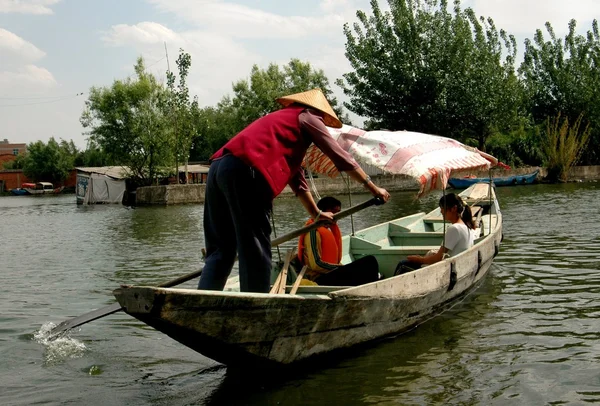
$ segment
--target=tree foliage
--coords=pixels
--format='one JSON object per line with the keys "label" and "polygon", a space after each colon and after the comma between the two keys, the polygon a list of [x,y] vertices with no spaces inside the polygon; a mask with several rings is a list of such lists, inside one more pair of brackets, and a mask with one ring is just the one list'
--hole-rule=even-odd
{"label": "tree foliage", "polygon": [[351,27],[347,24],[343,27],[346,38],[346,55],[353,69],[336,82],[350,99],[346,106],[349,110],[367,118],[366,127],[370,129],[411,130],[442,135],[465,140],[472,137],[480,148],[484,148],[485,141],[494,131],[508,129],[518,121],[521,92],[519,83],[514,71],[516,48],[515,39],[502,30],[498,31],[492,19],[477,18],[471,9],[461,10],[459,0],[455,1],[452,12],[448,11],[448,2],[444,0],[388,0],[390,12],[382,12],[377,0],[371,0],[372,16],[362,11],[357,12],[358,22]]}
{"label": "tree foliage", "polygon": [[52,136],[47,144],[41,141],[30,143],[27,148],[27,152],[24,156],[23,167],[23,173],[29,178],[35,181],[46,181],[56,183],[64,181],[68,176],[70,171],[73,167],[73,157],[69,149],[70,145],[62,140],[60,145]]}
{"label": "tree foliage", "polygon": [[535,123],[542,124],[550,117],[561,115],[572,122],[576,122],[582,113],[586,122],[592,126],[590,146],[584,153],[584,161],[597,163],[600,158],[597,151],[600,146],[600,95],[597,90],[600,85],[600,38],[597,20],[593,20],[592,27],[585,36],[576,34],[576,20],[570,20],[568,32],[564,38],[557,37],[550,23],[546,23],[545,27],[549,40],[545,38],[542,30],[537,29],[533,41],[527,38],[525,46],[524,60],[519,70],[523,80],[526,90],[528,108]]}
{"label": "tree foliage", "polygon": [[179,163],[187,162],[194,137],[198,134],[194,121],[195,116],[199,113],[199,109],[197,97],[190,98],[187,80],[192,61],[190,54],[181,49],[179,55],[176,61],[179,75],[179,81],[175,87],[176,79],[174,72],[167,71],[167,87],[170,93],[168,114],[174,130],[174,146],[175,168],[176,172]]}
{"label": "tree foliage", "polygon": [[145,71],[143,59],[138,58],[135,68],[136,77],[123,80],[117,80],[109,87],[100,88],[92,87],[80,120],[84,128],[88,128],[91,141],[96,144],[116,162],[130,168],[132,176],[140,180],[142,184],[151,184],[157,177],[161,170],[173,161],[173,129],[168,115],[170,95],[164,86],[151,74]]}

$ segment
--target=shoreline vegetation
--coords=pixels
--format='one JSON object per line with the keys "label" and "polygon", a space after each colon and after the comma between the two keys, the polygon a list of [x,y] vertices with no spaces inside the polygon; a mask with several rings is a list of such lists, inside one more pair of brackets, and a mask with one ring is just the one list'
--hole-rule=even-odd
{"label": "shoreline vegetation", "polygon": [[166,70],[166,83],[148,69],[141,56],[134,65],[135,74],[114,81],[110,86],[91,86],[80,120],[88,138],[86,150],[80,151],[72,141],[50,139],[47,144],[40,141],[27,145],[27,153],[3,165],[7,169],[20,169],[33,181],[43,180],[58,184],[66,178],[69,168],[117,165],[129,168],[131,189],[159,184],[159,180],[178,175],[179,165],[207,160],[230,139],[255,120],[279,108],[275,100],[284,95],[320,88],[342,122],[352,125],[348,111],[366,120],[361,125],[365,130],[414,131],[451,138],[485,152],[514,167],[543,167],[548,169],[545,179],[557,182],[567,181],[570,168],[575,165],[599,165],[600,159],[600,93],[596,91],[600,78],[597,62],[600,58],[600,31],[596,18],[587,29],[578,28],[576,19],[569,20],[567,35],[557,36],[550,22],[539,28],[520,46],[514,36],[494,23],[493,17],[479,16],[469,7],[462,8],[461,1],[435,0],[423,1],[387,0],[389,7],[381,7],[377,1],[370,2],[370,10],[357,10],[358,22],[342,24],[348,70],[333,82],[349,100],[342,102],[336,98],[328,74],[293,56],[288,63],[252,67],[249,76],[234,82],[231,91],[215,105],[207,105],[190,92],[188,82],[193,56],[179,48],[175,71]]}
{"label": "shoreline vegetation", "polygon": [[[138,188],[138,205],[166,205],[196,203],[203,203],[205,184],[171,184],[173,185],[151,186]],[[595,166],[575,166],[570,169],[565,180],[557,182],[553,180],[547,180],[548,169],[539,167],[529,167],[513,168],[508,170],[496,169],[492,170],[492,177],[506,177],[516,175],[524,175],[539,170],[535,183],[566,183],[595,182],[600,181],[600,165]],[[391,191],[407,191],[418,190],[418,185],[412,180],[404,176],[384,175],[374,175],[382,185]],[[320,194],[347,194],[348,187],[342,177],[334,179],[323,176],[314,178],[315,185]],[[489,171],[474,171],[469,176],[484,178],[489,176]],[[284,198],[294,197],[292,192],[287,186],[279,197]],[[360,186],[350,183],[350,189],[352,193],[360,193],[364,191]],[[60,195],[75,193],[75,188],[66,188]],[[14,196],[8,191],[3,191],[0,196]]]}

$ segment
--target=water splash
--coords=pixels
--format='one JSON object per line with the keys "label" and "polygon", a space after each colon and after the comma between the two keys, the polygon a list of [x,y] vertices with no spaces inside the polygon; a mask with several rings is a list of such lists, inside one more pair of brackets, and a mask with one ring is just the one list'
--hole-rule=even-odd
{"label": "water splash", "polygon": [[67,333],[55,339],[51,339],[51,331],[56,325],[50,321],[42,325],[39,331],[35,332],[33,337],[36,342],[43,345],[46,349],[44,356],[44,361],[46,365],[51,365],[59,363],[69,359],[79,358],[83,356],[86,350],[86,347],[84,343],[71,337]]}

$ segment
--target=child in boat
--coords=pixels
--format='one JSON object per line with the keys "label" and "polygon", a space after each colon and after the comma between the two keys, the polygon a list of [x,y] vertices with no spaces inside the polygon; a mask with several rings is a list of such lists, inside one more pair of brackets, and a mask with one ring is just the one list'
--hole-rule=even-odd
{"label": "child in boat", "polygon": [[[305,278],[315,282],[319,285],[336,286],[355,286],[379,280],[378,265],[375,256],[366,256],[346,265],[341,265],[342,249],[341,234],[336,222],[332,221],[310,232],[300,236],[298,247],[298,260],[307,267]],[[338,213],[341,209],[341,202],[333,197],[328,196],[319,200],[317,207],[323,212]],[[306,226],[320,219],[318,215],[315,220],[311,219],[306,222]]]}
{"label": "child in boat", "polygon": [[451,257],[457,255],[473,246],[475,237],[475,226],[470,208],[466,205],[458,195],[452,193],[441,197],[439,204],[440,210],[444,219],[452,223],[446,231],[445,240],[437,251],[429,255],[424,256],[414,255],[409,255],[406,260],[401,261],[396,269],[396,275],[420,268],[421,266],[433,264],[442,260],[447,252]]}

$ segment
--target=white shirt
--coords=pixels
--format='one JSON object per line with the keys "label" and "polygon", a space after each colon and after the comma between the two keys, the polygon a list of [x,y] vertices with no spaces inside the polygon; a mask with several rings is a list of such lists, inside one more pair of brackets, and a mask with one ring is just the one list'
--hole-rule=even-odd
{"label": "white shirt", "polygon": [[468,249],[474,244],[475,234],[474,230],[469,229],[465,224],[457,223],[449,226],[446,232],[444,247],[448,249],[451,257],[455,256]]}

